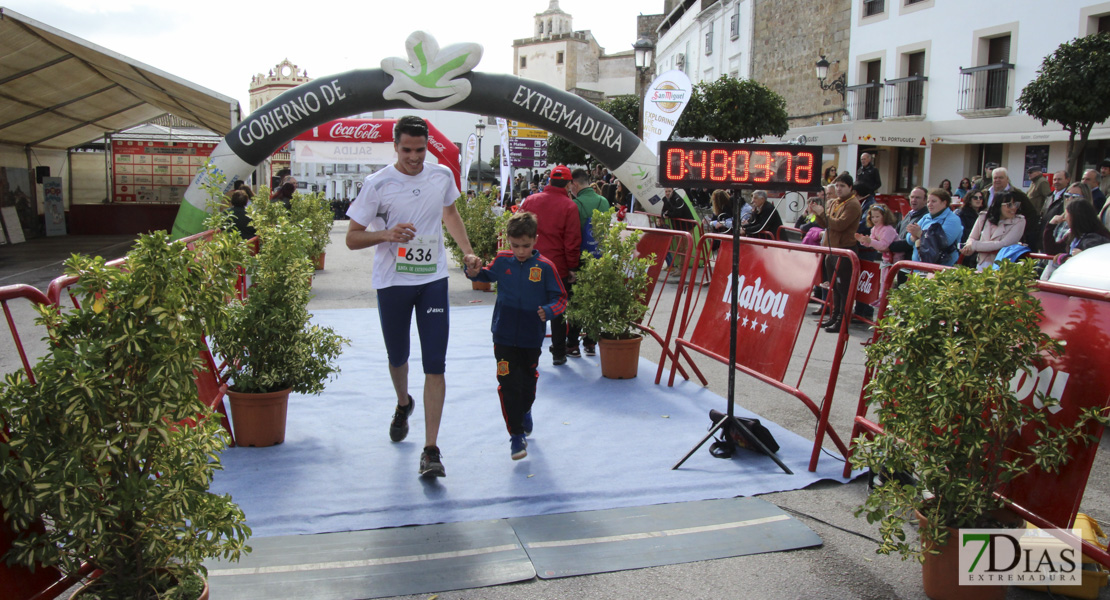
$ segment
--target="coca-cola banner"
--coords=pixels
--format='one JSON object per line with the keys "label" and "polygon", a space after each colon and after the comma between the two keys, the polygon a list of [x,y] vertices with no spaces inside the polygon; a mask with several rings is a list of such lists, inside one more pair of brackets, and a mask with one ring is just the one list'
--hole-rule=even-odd
{"label": "coca-cola banner", "polygon": [[293,139],[332,142],[367,142],[392,143],[395,119],[337,119],[309,129],[298,135]]}
{"label": "coca-cola banner", "polygon": [[[224,175],[229,189],[234,180],[247,177],[253,168],[294,137],[332,121],[375,110],[414,108],[430,110],[451,110],[522,121],[557,134],[574,143],[610,169],[629,188],[648,212],[659,213],[661,191],[654,182],[658,162],[654,152],[610,115],[580,97],[539,82],[510,75],[488,74],[472,71],[482,57],[482,47],[474,43],[461,43],[441,48],[430,34],[415,31],[406,41],[406,57],[388,57],[382,60],[380,69],[355,70],[317,79],[287,91],[245,117],[212,153],[213,168]],[[202,230],[208,198],[201,185],[207,177],[202,171],[187,190],[172,233],[176,239]],[[429,137],[429,151],[444,150],[453,144]]]}
{"label": "coca-cola banner", "polygon": [[[736,362],[781,382],[786,372],[808,303],[821,255],[816,253],[750,244],[741,241],[739,265]],[[706,299],[689,342],[725,357],[729,355],[729,324],[731,305],[732,241],[722,239]]]}

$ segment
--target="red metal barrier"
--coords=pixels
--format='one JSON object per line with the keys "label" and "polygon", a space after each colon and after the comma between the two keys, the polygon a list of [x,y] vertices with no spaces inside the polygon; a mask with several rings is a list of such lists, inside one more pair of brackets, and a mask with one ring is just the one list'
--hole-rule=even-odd
{"label": "red metal barrier", "polygon": [[[1058,427],[1075,423],[1082,409],[1110,407],[1110,371],[1104,367],[1104,358],[1110,345],[1110,292],[1037,281],[1035,295],[1045,308],[1040,327],[1044,332],[1065,344],[1064,352],[1058,357],[1045,356],[1043,365],[1031,366],[1032,374],[1018,372],[1011,384],[1014,394],[1024,402],[1033,402],[1034,392],[1038,390],[1059,401],[1059,407],[1049,415],[1050,425]],[[1075,445],[1068,447],[1072,459],[1055,474],[1037,469],[1013,481],[995,495],[1011,503],[1009,508],[1040,528],[1070,528],[1075,519],[1098,447],[1097,442],[1085,447]],[[859,435],[883,435],[883,427],[867,418],[866,387],[873,374],[869,368],[865,374],[852,433],[853,439]],[[943,268],[930,264],[904,261],[896,264],[887,274],[887,288],[900,267],[932,273]],[[1083,553],[1110,569],[1110,552],[1084,541]],[[1029,443],[1036,439],[1037,431],[1028,426],[1022,432],[1021,439]],[[1089,431],[1098,438],[1103,434],[1101,426],[1091,425]],[[885,314],[887,297],[880,299],[879,316]],[[851,467],[846,464],[844,472],[847,477]]]}
{"label": "red metal barrier", "polygon": [[[689,232],[652,228],[629,227],[629,231],[641,231],[642,235],[637,245],[637,255],[643,258],[654,254],[654,261],[648,270],[649,285],[644,298],[649,310],[636,328],[658,342],[662,349],[655,379],[657,385],[661,380],[665,363],[669,359],[673,361],[674,357],[670,344],[684,290],[689,280],[693,279],[689,266],[693,245],[692,237]],[[653,322],[658,306],[665,294],[666,287],[670,280],[677,273],[677,286],[671,308],[665,336],[660,336],[655,330]],[[675,268],[665,269],[667,252],[673,249],[672,267],[677,264]],[[682,375],[687,376],[684,369]]]}
{"label": "red metal barrier", "polygon": [[[849,449],[828,422],[847,337],[848,321],[844,321],[836,341],[824,397],[819,405],[800,389],[810,357],[819,336],[815,331],[796,384],[791,386],[784,381],[809,303],[811,289],[819,277],[819,268],[824,256],[832,255],[851,262],[851,282],[858,281],[860,268],[857,256],[849,250],[835,249],[754,238],[741,238],[737,353],[735,369],[799,399],[817,418],[816,432],[809,465],[809,471],[815,471],[826,432],[845,458]],[[712,273],[704,302],[692,300],[702,285],[689,286],[684,313],[689,317],[698,314],[693,329],[683,326],[675,340],[675,355],[686,360],[704,385],[707,381],[688,353],[694,351],[728,365],[729,328],[721,323],[728,323],[731,303],[732,240],[730,236],[709,234],[703,237],[703,248],[713,241],[720,242],[720,249],[712,263]],[[850,285],[845,307],[852,306],[856,296],[856,285]],[[673,385],[676,368],[682,361],[676,360],[672,365],[668,385]]]}

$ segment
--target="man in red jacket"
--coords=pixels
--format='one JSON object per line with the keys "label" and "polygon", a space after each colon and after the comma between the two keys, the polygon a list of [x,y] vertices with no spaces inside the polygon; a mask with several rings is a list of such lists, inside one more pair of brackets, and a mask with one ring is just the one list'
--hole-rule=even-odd
{"label": "man in red jacket", "polygon": [[[538,234],[535,246],[539,253],[554,264],[566,290],[568,299],[572,297],[573,272],[579,265],[581,246],[581,228],[577,206],[570,198],[566,188],[572,179],[570,168],[559,164],[550,172],[550,183],[540,192],[527,197],[520,206],[520,210],[535,213],[538,223]],[[567,329],[564,316],[560,314],[551,319],[551,349],[554,365],[566,364],[567,348]],[[570,347],[577,348],[578,344],[576,340]]]}

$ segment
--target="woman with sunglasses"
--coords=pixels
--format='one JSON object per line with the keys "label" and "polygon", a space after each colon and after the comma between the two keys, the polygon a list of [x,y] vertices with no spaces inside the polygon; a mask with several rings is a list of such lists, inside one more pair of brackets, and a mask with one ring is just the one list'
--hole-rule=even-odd
{"label": "woman with sunglasses", "polygon": [[[969,193],[964,196],[962,207],[957,212],[963,226],[963,231],[961,239],[961,247],[966,243],[969,237],[972,232],[981,212],[985,210],[984,198],[982,192],[976,190]],[[974,267],[976,263],[974,254],[962,254],[958,262],[962,265],[970,267]]]}
{"label": "woman with sunglasses", "polygon": [[[1045,254],[1059,254],[1067,252],[1065,240],[1070,230],[1063,211],[1047,221],[1044,226],[1042,237],[1042,249]],[[1064,204],[1077,200],[1085,201],[1093,204],[1090,188],[1084,183],[1078,182],[1070,185],[1063,194]]]}
{"label": "woman with sunglasses", "polygon": [[1025,217],[1019,214],[1020,201],[1013,193],[996,191],[994,203],[978,218],[968,239],[961,250],[961,254],[965,257],[977,252],[977,269],[981,270],[991,266],[999,250],[1007,246],[1019,243],[1024,233],[1026,224]]}
{"label": "woman with sunglasses", "polygon": [[960,181],[957,187],[953,192],[952,195],[963,200],[971,189],[972,185],[970,179],[963,177]]}

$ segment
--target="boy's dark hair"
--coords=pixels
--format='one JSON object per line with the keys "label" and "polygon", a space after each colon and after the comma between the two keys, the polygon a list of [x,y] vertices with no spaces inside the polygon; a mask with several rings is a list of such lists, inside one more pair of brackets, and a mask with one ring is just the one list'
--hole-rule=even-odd
{"label": "boy's dark hair", "polygon": [[393,134],[395,142],[399,141],[401,134],[406,134],[415,137],[428,137],[428,127],[426,121],[420,117],[411,115],[407,115],[400,118],[396,121]]}
{"label": "boy's dark hair", "polygon": [[230,205],[238,207],[243,207],[247,206],[249,199],[248,194],[242,190],[236,190],[231,194]]}
{"label": "boy's dark hair", "polygon": [[506,227],[506,233],[508,237],[518,238],[523,237],[528,237],[535,238],[538,230],[538,224],[535,215],[529,212],[519,211],[511,216],[508,221]]}
{"label": "boy's dark hair", "polygon": [[854,180],[852,176],[848,171],[843,171],[834,179],[834,183],[840,182],[845,184],[850,188],[854,187]]}

